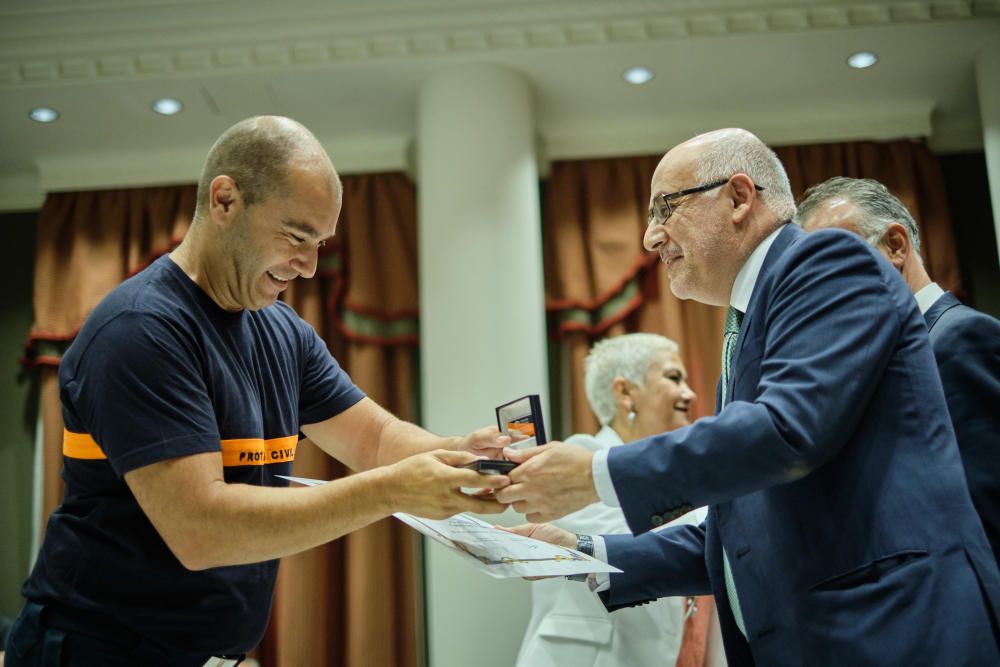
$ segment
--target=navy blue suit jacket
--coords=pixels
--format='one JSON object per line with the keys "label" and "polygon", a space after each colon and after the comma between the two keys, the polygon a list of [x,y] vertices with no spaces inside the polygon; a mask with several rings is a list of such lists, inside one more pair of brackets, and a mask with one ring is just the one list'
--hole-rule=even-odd
{"label": "navy blue suit jacket", "polygon": [[949,291],[941,296],[925,314],[926,321],[972,498],[983,524],[995,557],[1000,559],[1000,321],[964,305]]}
{"label": "navy blue suit jacket", "polygon": [[[1000,575],[969,494],[926,327],[910,291],[898,273],[855,235],[836,229],[807,234],[788,224],[769,249],[742,323],[724,410],[684,428],[610,450],[608,460],[611,477],[630,529],[641,537],[606,536],[609,560],[625,572],[614,576],[604,602],[612,609],[668,595],[716,594],[729,665],[775,665],[1000,664],[996,632],[1000,601]],[[729,556],[749,641],[737,630],[727,599],[722,572],[722,545]],[[691,508],[710,504],[709,519],[701,526],[646,532]]]}

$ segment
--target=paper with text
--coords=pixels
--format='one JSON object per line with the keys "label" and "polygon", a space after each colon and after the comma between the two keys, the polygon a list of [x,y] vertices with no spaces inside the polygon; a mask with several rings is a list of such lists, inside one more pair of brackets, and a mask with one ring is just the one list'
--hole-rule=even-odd
{"label": "paper with text", "polygon": [[[460,514],[444,520],[431,520],[403,513],[394,513],[395,517],[430,538],[448,547],[489,575],[496,578],[507,578],[533,576],[560,576],[600,572],[617,573],[621,570],[578,551],[504,531],[470,514]],[[278,475],[284,479],[309,486],[326,483],[320,480]]]}

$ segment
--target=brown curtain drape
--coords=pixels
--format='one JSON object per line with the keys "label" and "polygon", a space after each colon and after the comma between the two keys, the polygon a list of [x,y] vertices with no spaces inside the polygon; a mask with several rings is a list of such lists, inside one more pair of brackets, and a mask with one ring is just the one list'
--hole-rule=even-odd
{"label": "brown curtain drape", "polygon": [[923,141],[900,140],[891,142],[853,142],[779,147],[774,150],[787,168],[793,192],[798,200],[806,188],[834,176],[874,179],[884,184],[909,210],[918,224],[921,243],[921,256],[931,277],[945,289],[963,295],[954,235],[939,161]]}
{"label": "brown curtain drape", "polygon": [[[417,421],[417,339],[416,192],[407,177],[396,173],[344,177],[344,206],[335,241],[322,259],[318,279],[293,283],[285,299],[320,332],[337,359],[368,396],[404,420]],[[271,624],[260,649],[263,665],[340,665],[360,667],[371,665],[416,666],[422,651],[420,545],[417,534],[394,519],[386,519],[327,545],[285,559],[279,577],[278,592]],[[329,480],[345,475],[345,468],[310,443],[303,443],[296,456],[295,475]]]}
{"label": "brown curtain drape", "polygon": [[34,320],[26,345],[26,364],[37,367],[40,375],[43,463],[42,508],[42,531],[50,513],[61,501],[63,489],[60,473],[62,462],[62,417],[59,401],[57,372],[59,360],[94,306],[119,283],[177,244],[188,228],[195,201],[195,186],[48,194],[38,217],[33,300]]}
{"label": "brown curtain drape", "polygon": [[[677,341],[690,377],[689,382],[698,396],[692,412],[695,417],[714,413],[715,387],[720,371],[723,309],[674,298],[657,256],[641,249],[652,174],[660,155],[654,156],[554,162],[543,206],[543,245],[548,323],[551,345],[553,412],[557,417],[554,432],[561,437],[574,432],[594,433],[599,427],[584,394],[583,361],[591,344],[600,338],[638,331],[658,333]],[[921,141],[884,142],[863,142],[781,147],[776,149],[789,174],[793,192],[798,199],[805,188],[835,175],[872,178],[883,182],[911,210],[921,230],[922,255],[930,273],[946,289],[961,292],[955,245],[938,161]],[[713,601],[708,597],[698,599],[699,613],[687,622],[679,666],[704,665],[706,629]]]}
{"label": "brown curtain drape", "polygon": [[595,433],[599,426],[586,399],[583,380],[583,360],[593,342],[601,338],[636,331],[659,333],[679,342],[692,387],[698,396],[692,412],[696,418],[714,412],[714,385],[720,370],[721,333],[724,315],[720,309],[674,298],[656,255],[644,251],[641,244],[649,198],[649,180],[660,157],[642,157],[558,162],[553,164],[544,208],[543,245],[549,334],[560,342],[559,364],[564,390],[558,397],[562,410],[561,437],[574,432]]}
{"label": "brown curtain drape", "polygon": [[[344,176],[344,207],[336,239],[322,253],[316,278],[291,285],[285,298],[320,333],[341,365],[370,397],[405,420],[417,421],[417,343],[416,194],[413,186],[402,173]],[[194,207],[194,185],[112,191],[49,194],[39,216],[34,300],[35,320],[26,347],[26,364],[37,367],[41,376],[44,464],[44,521],[62,498],[61,463],[62,418],[59,405],[57,371],[59,359],[92,309],[114,286],[178,244],[187,230]],[[400,523],[387,519],[325,546],[283,560],[269,627],[256,654],[264,667],[347,665],[417,665],[423,652],[419,537]],[[332,479],[349,473],[308,441],[297,450],[295,475]]]}

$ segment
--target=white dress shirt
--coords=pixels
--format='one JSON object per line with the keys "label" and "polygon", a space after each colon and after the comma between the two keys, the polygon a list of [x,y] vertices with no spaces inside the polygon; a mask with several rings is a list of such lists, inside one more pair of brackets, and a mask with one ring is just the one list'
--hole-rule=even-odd
{"label": "white dress shirt", "polygon": [[[767,253],[773,243],[785,225],[781,225],[764,239],[754,250],[745,262],[738,273],[731,292],[730,305],[745,314],[755,285]],[[595,487],[602,502],[613,507],[620,507],[620,502],[611,479],[607,460],[609,449],[596,452],[592,460],[592,470]]]}
{"label": "white dress shirt", "polygon": [[[785,225],[782,224],[761,241],[745,262],[738,273],[731,292],[730,305],[744,313],[747,309],[763,263],[770,248]],[[596,490],[601,501],[612,507],[620,507],[620,503],[613,485],[607,460],[609,450],[603,450],[595,453],[592,460],[592,472]],[[610,588],[610,576],[606,572],[590,576],[590,584],[593,591],[601,592]],[[598,534],[592,537],[594,542],[594,557],[607,563],[607,552],[605,542]]]}
{"label": "white dress shirt", "polygon": [[945,292],[937,283],[932,282],[917,292],[914,296],[918,304],[921,314],[924,315]]}

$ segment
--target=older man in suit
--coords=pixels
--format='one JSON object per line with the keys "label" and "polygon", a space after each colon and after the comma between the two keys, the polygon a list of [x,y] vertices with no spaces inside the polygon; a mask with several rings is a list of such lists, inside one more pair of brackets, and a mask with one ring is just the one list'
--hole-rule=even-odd
{"label": "older man in suit", "polygon": [[995,556],[1000,560],[1000,321],[961,303],[958,298],[931,280],[920,256],[920,241],[916,223],[905,206],[880,183],[872,180],[835,177],[806,191],[797,216],[799,223],[808,231],[835,227],[856,233],[883,254],[900,273],[913,293],[927,324],[972,498],[983,524]]}
{"label": "older man in suit", "polygon": [[[663,596],[715,593],[730,665],[1000,664],[997,630],[1000,576],[968,491],[926,329],[913,297],[898,273],[855,235],[836,229],[807,234],[791,223],[795,207],[782,165],[760,140],[744,130],[721,130],[693,138],[668,152],[654,172],[646,248],[660,253],[676,296],[729,307],[717,414],[689,426],[596,454],[556,443],[509,456],[523,463],[509,475],[513,483],[496,495],[535,522],[552,519],[596,500],[620,505],[634,536],[609,537],[594,546],[625,573],[611,576],[603,598],[612,609]],[[695,506],[711,505],[706,524],[646,532]],[[529,526],[518,529],[562,543],[575,543],[575,536]]]}

